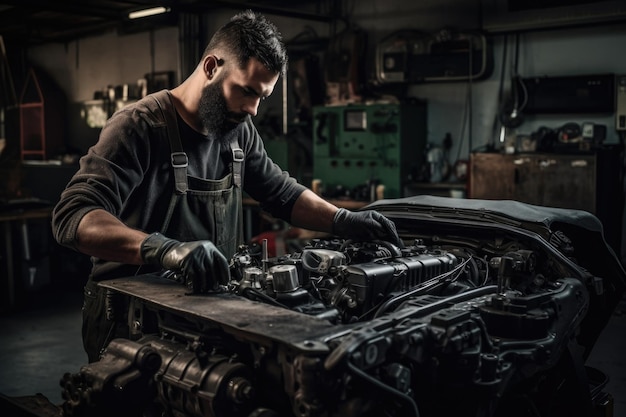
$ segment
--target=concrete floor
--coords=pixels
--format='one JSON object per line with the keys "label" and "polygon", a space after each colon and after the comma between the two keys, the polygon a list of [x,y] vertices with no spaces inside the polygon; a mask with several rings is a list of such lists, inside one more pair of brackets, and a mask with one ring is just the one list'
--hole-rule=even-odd
{"label": "concrete floor", "polygon": [[[31,301],[26,305],[21,305],[15,311],[0,313],[0,394],[10,397],[32,396],[37,393],[44,395],[51,403],[59,405],[63,402],[59,382],[65,372],[78,372],[81,366],[88,362],[82,348],[81,333],[81,316],[82,292],[75,289],[66,290],[60,292],[36,292],[29,295]],[[593,352],[588,364],[609,374],[610,380],[605,390],[611,394],[615,400],[614,417],[626,417],[626,298],[619,306],[601,337]]]}
{"label": "concrete floor", "polygon": [[10,397],[33,395],[40,392],[54,404],[62,404],[60,381],[65,372],[78,372],[81,366],[88,363],[86,355],[82,348],[81,323],[82,291],[68,290],[64,292],[33,293],[33,302],[26,306],[19,306],[17,310],[0,316],[0,327],[3,331],[0,335],[0,393]]}

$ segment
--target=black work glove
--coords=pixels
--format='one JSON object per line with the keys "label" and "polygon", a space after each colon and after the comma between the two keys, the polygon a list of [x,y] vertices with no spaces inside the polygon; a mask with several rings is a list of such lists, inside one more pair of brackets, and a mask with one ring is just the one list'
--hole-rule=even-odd
{"label": "black work glove", "polygon": [[155,265],[180,275],[188,289],[193,293],[199,293],[219,290],[218,284],[226,285],[230,279],[229,267],[227,259],[216,247],[213,243],[207,240],[202,241],[182,242],[168,238],[159,233],[152,233],[141,244],[141,255],[145,263]]}
{"label": "black work glove", "polygon": [[383,240],[392,243],[401,248],[405,246],[399,237],[396,230],[395,224],[385,216],[373,210],[352,212],[341,207],[336,213],[333,219],[333,233],[340,237],[355,240]]}

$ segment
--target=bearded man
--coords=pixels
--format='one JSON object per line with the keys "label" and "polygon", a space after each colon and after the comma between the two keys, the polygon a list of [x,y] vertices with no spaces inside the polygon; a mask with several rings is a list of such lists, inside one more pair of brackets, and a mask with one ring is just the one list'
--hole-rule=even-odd
{"label": "bearded man", "polygon": [[193,73],[177,87],[152,94],[114,113],[102,130],[97,143],[81,158],[79,169],[68,184],[54,210],[52,222],[55,239],[61,244],[91,256],[93,266],[85,286],[85,300],[83,308],[83,343],[90,362],[97,361],[108,343],[115,337],[129,337],[126,320],[111,313],[106,291],[98,282],[107,279],[168,271],[175,273],[191,293],[212,293],[230,280],[228,260],[243,242],[242,190],[259,202],[263,209],[295,226],[354,239],[383,239],[402,246],[393,223],[375,211],[352,212],[332,205],[299,183],[269,158],[252,120],[261,102],[272,93],[279,77],[285,73],[287,62],[286,50],[277,28],[263,16],[248,10],[236,15],[213,35]]}

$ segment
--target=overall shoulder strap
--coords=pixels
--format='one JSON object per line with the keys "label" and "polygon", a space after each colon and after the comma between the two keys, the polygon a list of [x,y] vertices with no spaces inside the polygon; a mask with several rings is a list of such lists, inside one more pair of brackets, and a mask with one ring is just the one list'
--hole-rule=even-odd
{"label": "overall shoulder strap", "polygon": [[237,188],[241,188],[242,184],[242,178],[243,164],[245,156],[244,152],[239,146],[236,135],[232,135],[230,142],[230,145],[232,153],[232,157],[231,170],[233,178],[233,183]]}
{"label": "overall shoulder strap", "polygon": [[171,150],[171,165],[174,171],[176,194],[186,194],[188,189],[187,174],[188,159],[186,154],[183,150],[179,134],[176,111],[171,99],[169,91],[162,90],[152,95],[155,101],[156,101],[166,122],[168,138]]}
{"label": "overall shoulder strap", "polygon": [[188,161],[187,156],[183,151],[178,128],[175,109],[168,91],[162,90],[152,95],[160,109],[166,124],[168,140],[170,144],[171,154],[171,165],[174,171],[175,183],[175,189],[170,199],[170,203],[161,228],[162,233],[166,232],[170,222],[174,209],[179,198],[186,193],[188,188],[187,177],[187,171]]}

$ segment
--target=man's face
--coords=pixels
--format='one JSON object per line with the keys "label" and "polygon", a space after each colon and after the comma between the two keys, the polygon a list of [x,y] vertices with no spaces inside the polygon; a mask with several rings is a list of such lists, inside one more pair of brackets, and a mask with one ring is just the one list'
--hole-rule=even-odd
{"label": "man's face", "polygon": [[199,105],[199,115],[205,128],[211,133],[222,135],[230,131],[246,120],[247,117],[256,115],[260,101],[271,94],[278,79],[278,75],[268,70],[257,60],[252,58],[243,70],[232,64],[229,69],[223,68],[216,74],[216,78],[203,89]]}

